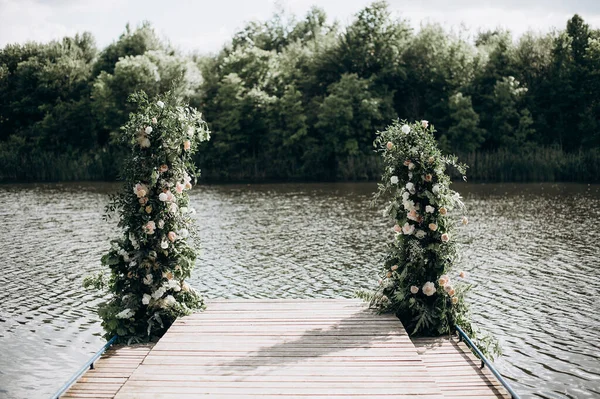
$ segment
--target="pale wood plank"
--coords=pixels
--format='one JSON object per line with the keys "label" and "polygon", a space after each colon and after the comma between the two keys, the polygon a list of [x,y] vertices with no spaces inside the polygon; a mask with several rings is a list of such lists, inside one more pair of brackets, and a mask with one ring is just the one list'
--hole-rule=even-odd
{"label": "pale wood plank", "polygon": [[[420,338],[413,340],[415,347],[438,384],[442,389],[446,397],[478,397],[511,398],[506,390],[495,378],[487,368],[481,369],[479,360],[464,343],[458,341],[457,337],[443,337],[439,338]],[[463,375],[456,375],[456,370],[460,370]]]}
{"label": "pale wood plank", "polygon": [[114,398],[116,394],[137,367],[141,364],[145,357],[155,344],[143,344],[145,345],[129,346],[115,345],[108,349],[95,364],[93,369],[89,370],[66,392],[60,397],[69,399],[108,398]]}
{"label": "pale wood plank", "polygon": [[[212,399],[277,398],[295,399],[340,398],[439,398],[484,398],[501,397],[499,383],[482,372],[476,373],[478,364],[464,348],[442,340],[426,340],[415,346],[395,316],[377,314],[358,300],[214,300],[209,302],[208,310],[177,320],[162,339],[154,346],[122,348],[118,355],[105,356],[63,397],[68,398],[115,398],[120,399],[143,398],[155,399],[208,397]],[[436,347],[436,352],[430,351],[427,345]]]}

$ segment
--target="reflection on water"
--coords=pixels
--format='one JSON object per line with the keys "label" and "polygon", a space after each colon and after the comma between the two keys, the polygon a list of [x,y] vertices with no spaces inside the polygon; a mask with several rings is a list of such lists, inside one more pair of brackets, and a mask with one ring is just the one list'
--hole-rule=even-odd
{"label": "reflection on water", "polygon": [[[496,362],[499,368],[523,397],[576,398],[600,397],[599,314],[600,269],[598,265],[600,232],[596,224],[600,217],[600,186],[562,184],[462,185],[456,187],[465,197],[471,222],[459,238],[465,251],[461,266],[476,286],[471,296],[475,320],[501,340],[505,355]],[[389,223],[369,204],[375,184],[285,184],[281,185],[231,185],[198,187],[191,192],[205,248],[190,283],[209,297],[277,298],[284,297],[351,297],[356,289],[373,287],[376,282],[377,261],[389,236]],[[0,185],[3,204],[0,210],[2,264],[0,270],[0,397],[15,398],[48,397],[102,344],[101,331],[95,309],[102,298],[81,288],[82,277],[100,269],[99,259],[115,232],[115,223],[100,220],[109,194],[119,187],[112,184]]]}

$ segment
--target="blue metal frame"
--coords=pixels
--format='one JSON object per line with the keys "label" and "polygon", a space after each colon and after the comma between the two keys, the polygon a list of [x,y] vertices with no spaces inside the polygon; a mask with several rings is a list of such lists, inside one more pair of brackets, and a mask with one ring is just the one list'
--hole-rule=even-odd
{"label": "blue metal frame", "polygon": [[510,385],[495,368],[479,349],[471,340],[465,332],[458,326],[456,326],[460,341],[464,341],[475,353],[481,361],[481,368],[487,366],[488,368],[505,388],[509,393],[513,399],[520,399],[519,395],[514,391]]}
{"label": "blue metal frame", "polygon": [[59,399],[61,395],[65,393],[86,371],[90,369],[94,369],[94,362],[111,346],[112,346],[117,339],[117,336],[115,335],[87,362],[82,366],[80,370],[75,373],[50,399]]}

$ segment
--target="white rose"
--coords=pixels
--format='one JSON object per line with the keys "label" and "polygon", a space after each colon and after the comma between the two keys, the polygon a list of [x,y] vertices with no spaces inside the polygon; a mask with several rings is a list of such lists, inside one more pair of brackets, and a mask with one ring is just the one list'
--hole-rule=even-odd
{"label": "white rose", "polygon": [[150,301],[151,297],[149,294],[144,294],[142,298],[142,302],[144,305],[148,305]]}
{"label": "white rose", "polygon": [[165,303],[167,306],[171,306],[175,304],[176,302],[175,298],[171,295],[167,295],[169,296],[165,297]]}
{"label": "white rose", "polygon": [[125,319],[132,317],[135,313],[132,309],[128,308],[115,315],[116,318]]}
{"label": "white rose", "polygon": [[151,295],[153,299],[158,299],[162,297],[166,291],[167,290],[163,287],[160,287]]}
{"label": "white rose", "polygon": [[180,283],[176,280],[174,279],[170,279],[165,285],[167,289],[171,289],[176,292],[179,292],[181,289]]}
{"label": "white rose", "polygon": [[417,294],[419,292],[419,288],[416,286],[412,286],[411,285],[410,290],[412,294]]}
{"label": "white rose", "polygon": [[422,127],[426,129],[428,126],[429,122],[426,120],[421,120]]}
{"label": "white rose", "polygon": [[433,206],[428,205],[425,207],[425,211],[428,213],[434,213],[435,209]]}
{"label": "white rose", "polygon": [[398,184],[399,180],[398,176],[392,176],[390,180],[391,184]]}
{"label": "white rose", "polygon": [[414,201],[410,200],[405,200],[407,201],[403,201],[403,205],[406,210],[410,211],[416,209],[415,206]]}
{"label": "white rose", "polygon": [[164,224],[165,224],[164,220],[160,219],[157,224],[157,225],[159,229],[163,229],[164,228]]}
{"label": "white rose", "polygon": [[159,194],[159,200],[163,202],[167,201],[168,197],[168,196],[165,192]]}
{"label": "white rose", "polygon": [[159,101],[155,104],[161,108],[164,108],[164,102],[160,101]]}
{"label": "white rose", "polygon": [[421,239],[425,237],[426,236],[426,232],[422,230],[417,230],[415,234],[415,236],[419,239]]}
{"label": "white rose", "polygon": [[427,296],[432,296],[436,291],[436,289],[434,283],[430,282],[426,282],[423,287],[422,289],[423,293]]}
{"label": "white rose", "polygon": [[439,184],[435,184],[434,186],[433,184],[432,190],[433,194],[439,194],[440,188]]}
{"label": "white rose", "polygon": [[415,168],[415,164],[411,162],[408,164],[408,169],[411,170],[413,170]]}
{"label": "white rose", "polygon": [[407,201],[409,199],[410,193],[406,191],[405,190],[402,194],[402,197],[404,201]]}
{"label": "white rose", "polygon": [[145,130],[146,135],[147,134],[150,134],[152,131],[153,130],[151,126],[147,126]]}
{"label": "white rose", "polygon": [[162,240],[160,245],[162,249],[168,249],[169,245],[169,243],[165,240],[164,239]]}
{"label": "white rose", "polygon": [[408,182],[405,187],[411,194],[415,194],[416,191],[413,183],[412,182]]}
{"label": "white rose", "polygon": [[409,125],[405,124],[401,127],[401,130],[404,134],[408,134],[409,133],[411,129]]}
{"label": "white rose", "polygon": [[183,238],[187,238],[189,236],[189,232],[188,230],[184,228],[179,231],[178,235],[182,236]]}

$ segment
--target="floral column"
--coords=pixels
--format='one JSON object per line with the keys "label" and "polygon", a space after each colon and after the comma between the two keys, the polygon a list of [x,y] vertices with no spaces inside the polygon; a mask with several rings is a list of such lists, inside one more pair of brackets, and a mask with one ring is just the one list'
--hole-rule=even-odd
{"label": "floral column", "polygon": [[466,167],[457,163],[455,156],[443,156],[433,135],[434,129],[426,120],[410,124],[398,121],[379,134],[374,146],[382,153],[385,169],[377,196],[388,196],[392,198],[385,212],[393,219],[395,237],[386,254],[379,288],[372,297],[372,303],[382,311],[395,312],[401,320],[409,334],[435,336],[453,332],[456,324],[472,335],[474,331],[469,320],[468,308],[463,295],[471,286],[465,282],[465,272],[452,272],[458,256],[455,230],[458,225],[467,225],[468,219],[462,215],[464,207],[459,194],[450,188],[451,180],[446,171],[446,166],[453,165],[464,175]]}
{"label": "floral column", "polygon": [[200,142],[210,139],[210,133],[200,114],[194,109],[182,104],[173,96],[168,94],[161,100],[149,101],[144,93],[139,93],[131,97],[138,106],[138,111],[131,114],[128,122],[122,129],[120,140],[131,148],[131,152],[125,164],[122,175],[124,187],[107,208],[109,214],[116,211],[120,217],[118,225],[123,231],[122,238],[112,241],[111,249],[102,259],[103,264],[109,266],[111,272],[109,281],[105,284],[102,278],[88,279],[86,284],[108,288],[110,299],[100,307],[99,312],[107,338],[117,334],[122,341],[147,341],[161,336],[176,318],[203,307],[203,299],[184,280],[189,277],[196,260],[198,242],[192,218],[194,211],[190,206],[188,193],[198,173],[191,159]]}

